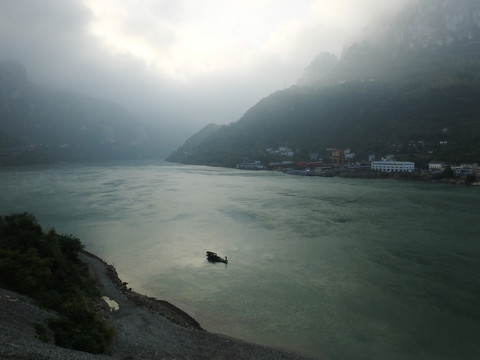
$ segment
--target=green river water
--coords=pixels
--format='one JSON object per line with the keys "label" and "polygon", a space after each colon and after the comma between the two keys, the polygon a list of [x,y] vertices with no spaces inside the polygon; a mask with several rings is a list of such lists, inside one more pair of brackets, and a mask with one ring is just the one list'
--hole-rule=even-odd
{"label": "green river water", "polygon": [[[263,344],[271,345],[324,359],[480,359],[480,187],[382,180],[305,177],[265,171],[250,171],[152,162],[128,163],[66,164],[0,169],[0,210],[3,215],[21,211],[31,211],[43,227],[55,227],[57,232],[77,235],[88,249],[116,266],[121,278],[137,291],[172,302],[192,315],[208,330]],[[204,257],[207,249],[229,257],[229,265],[208,263]]]}

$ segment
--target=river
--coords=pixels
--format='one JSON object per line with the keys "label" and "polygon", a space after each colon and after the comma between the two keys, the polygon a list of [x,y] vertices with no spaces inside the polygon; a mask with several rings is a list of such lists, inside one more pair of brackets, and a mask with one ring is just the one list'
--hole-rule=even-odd
{"label": "river", "polygon": [[[190,314],[207,330],[331,360],[364,359],[480,359],[480,188],[404,181],[306,177],[263,171],[249,171],[144,161],[97,164],[60,164],[40,166],[0,168],[0,210],[2,215],[23,211],[31,211],[44,228],[54,227],[58,232],[78,236],[89,250],[115,265],[121,278],[137,291],[170,301]],[[208,263],[204,257],[207,249],[229,258],[229,265]]]}

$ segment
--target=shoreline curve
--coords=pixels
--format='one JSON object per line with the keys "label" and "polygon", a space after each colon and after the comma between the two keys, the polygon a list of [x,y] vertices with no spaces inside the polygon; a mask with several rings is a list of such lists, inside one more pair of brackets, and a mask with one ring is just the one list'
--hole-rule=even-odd
{"label": "shoreline curve", "polygon": [[111,312],[104,302],[104,313],[117,330],[117,335],[111,349],[111,354],[114,358],[134,360],[139,359],[226,359],[292,359],[297,360],[312,359],[311,356],[273,347],[251,343],[220,334],[211,333],[203,329],[197,321],[184,311],[165,300],[161,300],[138,293],[129,288],[127,283],[120,279],[114,266],[110,265],[98,256],[87,251],[83,250],[80,255],[82,260],[87,263],[91,274],[98,283],[101,293],[119,304],[119,309]]}

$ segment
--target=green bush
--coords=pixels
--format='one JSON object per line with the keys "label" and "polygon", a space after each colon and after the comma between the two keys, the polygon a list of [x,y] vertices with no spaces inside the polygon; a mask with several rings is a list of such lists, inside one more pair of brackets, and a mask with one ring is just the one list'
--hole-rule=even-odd
{"label": "green bush", "polygon": [[35,323],[34,326],[36,332],[36,336],[42,341],[45,342],[49,342],[50,339],[49,338],[47,333],[47,329],[44,325],[39,323]]}
{"label": "green bush", "polygon": [[107,349],[114,336],[115,332],[113,327],[95,313],[83,298],[78,298],[73,301],[63,305],[60,311],[62,315],[57,319],[53,319],[49,321],[49,325],[54,332],[56,344],[63,347],[95,353],[104,353]]}
{"label": "green bush", "polygon": [[[83,248],[81,241],[72,235],[58,235],[54,228],[45,233],[32,214],[26,212],[0,217],[0,286],[28,295],[37,300],[40,305],[58,312],[60,318],[50,320],[49,325],[54,333],[56,345],[94,353],[102,353],[107,351],[108,347],[114,336],[114,328],[96,314],[93,308],[92,301],[95,297],[99,297],[99,292],[95,285],[95,281],[89,276],[87,267],[79,258],[79,253]],[[39,328],[36,324],[37,333]]]}

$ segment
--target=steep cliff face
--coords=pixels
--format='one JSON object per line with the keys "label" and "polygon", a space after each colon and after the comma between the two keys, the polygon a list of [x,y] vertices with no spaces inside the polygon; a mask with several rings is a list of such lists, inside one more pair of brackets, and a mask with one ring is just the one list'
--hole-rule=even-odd
{"label": "steep cliff face", "polygon": [[480,1],[472,0],[421,0],[412,4],[393,19],[385,19],[381,22],[367,28],[363,34],[359,35],[358,40],[346,47],[338,62],[332,66],[326,66],[325,62],[314,60],[300,80],[298,85],[313,85],[320,86],[336,84],[340,82],[373,79],[385,81],[406,81],[418,80],[426,82],[451,76],[452,71],[467,66],[471,74],[480,74],[480,45]]}
{"label": "steep cliff face", "polygon": [[339,60],[336,56],[327,52],[323,52],[318,55],[306,69],[302,77],[298,80],[297,85],[306,85],[320,81],[325,78],[332,69],[338,64]]}
{"label": "steep cliff face", "polygon": [[394,24],[387,33],[387,38],[398,45],[404,47],[412,49],[425,48],[435,46],[454,45],[460,42],[478,43],[480,40],[480,2],[473,0],[425,0],[398,16]]}

